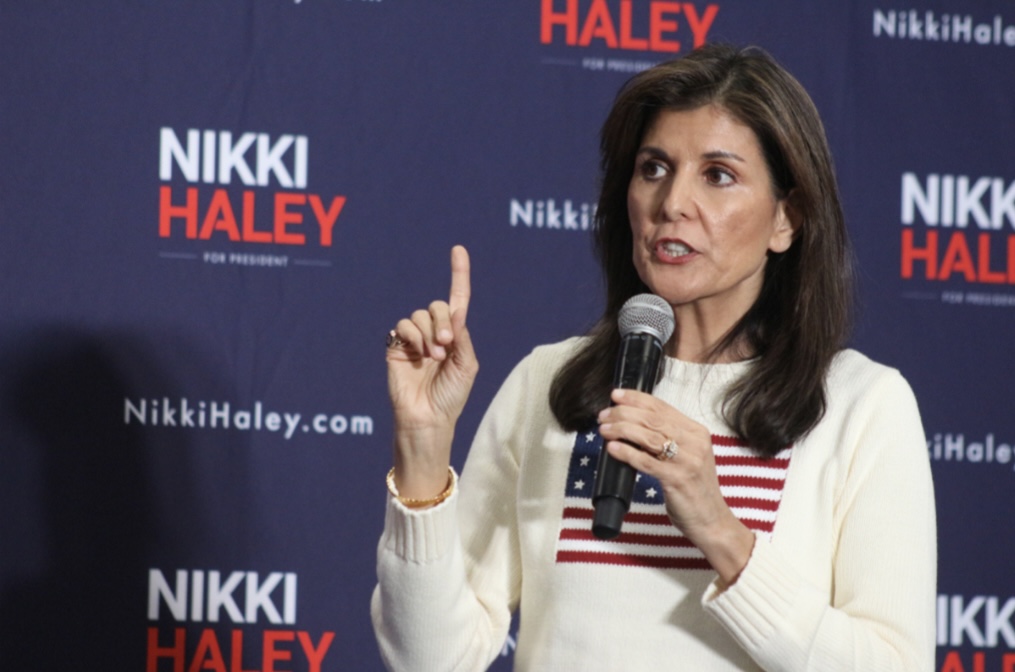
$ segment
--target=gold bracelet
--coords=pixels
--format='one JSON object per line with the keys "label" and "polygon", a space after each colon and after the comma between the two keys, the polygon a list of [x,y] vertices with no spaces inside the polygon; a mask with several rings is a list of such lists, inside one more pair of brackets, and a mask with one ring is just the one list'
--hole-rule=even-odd
{"label": "gold bracelet", "polygon": [[386,479],[387,487],[391,495],[407,508],[414,509],[429,507],[434,506],[446,500],[452,493],[454,489],[455,477],[453,469],[449,466],[448,484],[443,492],[431,498],[425,499],[417,499],[404,497],[400,495],[394,481],[395,469],[393,466],[387,474]]}

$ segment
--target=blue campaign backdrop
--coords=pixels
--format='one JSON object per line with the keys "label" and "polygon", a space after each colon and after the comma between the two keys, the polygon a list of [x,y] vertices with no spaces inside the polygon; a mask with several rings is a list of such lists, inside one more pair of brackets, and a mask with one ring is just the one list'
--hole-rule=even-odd
{"label": "blue campaign backdrop", "polygon": [[[474,291],[469,320],[483,368],[459,432],[453,460],[460,466],[481,413],[510,368],[534,346],[584,331],[600,312],[602,290],[588,235],[597,186],[597,130],[618,88],[633,72],[709,41],[762,45],[809,89],[827,125],[858,260],[862,309],[853,343],[867,355],[901,369],[920,400],[935,477],[939,527],[938,668],[1015,670],[1015,580],[1011,576],[1015,422],[1007,395],[1014,368],[1009,343],[1015,320],[1015,10],[1007,0],[915,0],[911,2],[661,2],[657,0],[532,0],[510,3],[385,0],[280,0],[75,3],[13,0],[0,7],[0,498],[0,668],[11,669],[380,670],[367,612],[391,454],[382,339],[397,319],[447,293],[449,248],[462,242],[472,253]],[[493,669],[510,669],[511,640]]]}

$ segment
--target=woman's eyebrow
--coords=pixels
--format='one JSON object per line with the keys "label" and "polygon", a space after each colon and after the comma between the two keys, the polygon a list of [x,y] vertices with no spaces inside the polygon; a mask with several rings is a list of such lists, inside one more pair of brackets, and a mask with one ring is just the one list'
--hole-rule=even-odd
{"label": "woman's eyebrow", "polygon": [[[708,160],[727,159],[737,161],[742,163],[746,163],[745,159],[739,155],[733,152],[724,150],[713,150],[703,154],[702,158]],[[653,146],[644,146],[639,148],[637,154],[647,154],[657,158],[669,158],[669,154],[660,148]]]}
{"label": "woman's eyebrow", "polygon": [[741,162],[746,163],[745,159],[735,153],[723,150],[716,150],[703,154],[703,158],[711,160],[720,159],[729,159]]}

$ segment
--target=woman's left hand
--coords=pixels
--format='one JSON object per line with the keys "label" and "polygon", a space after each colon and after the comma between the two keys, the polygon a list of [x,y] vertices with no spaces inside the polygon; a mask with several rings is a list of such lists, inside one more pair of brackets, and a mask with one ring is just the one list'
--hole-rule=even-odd
{"label": "woman's left hand", "polygon": [[[732,584],[747,563],[754,545],[754,534],[736,518],[721,494],[709,430],[661,400],[637,390],[617,389],[612,392],[611,398],[615,405],[602,411],[599,416],[600,432],[611,455],[659,481],[663,489],[669,518],[702,552],[727,585]],[[667,443],[675,453],[666,458]]]}

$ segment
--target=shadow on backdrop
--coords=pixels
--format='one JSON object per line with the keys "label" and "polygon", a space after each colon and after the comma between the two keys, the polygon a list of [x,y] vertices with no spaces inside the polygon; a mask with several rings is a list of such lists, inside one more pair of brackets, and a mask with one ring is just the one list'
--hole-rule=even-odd
{"label": "shadow on backdrop", "polygon": [[[151,488],[151,438],[138,426],[124,423],[124,399],[138,396],[130,380],[143,380],[146,387],[168,382],[150,367],[155,357],[145,357],[136,339],[121,335],[97,335],[57,329],[21,336],[0,351],[3,372],[0,420],[15,438],[14,445],[0,446],[0,453],[10,451],[3,464],[32,464],[29,488],[39,502],[10,502],[6,515],[35,517],[20,522],[21,530],[31,530],[22,547],[18,539],[5,539],[0,612],[0,670],[75,670],[99,663],[106,670],[144,669],[148,558],[160,532],[157,508]],[[25,552],[33,566],[17,568],[17,553]],[[187,475],[186,464],[178,472]]]}

